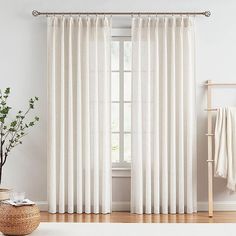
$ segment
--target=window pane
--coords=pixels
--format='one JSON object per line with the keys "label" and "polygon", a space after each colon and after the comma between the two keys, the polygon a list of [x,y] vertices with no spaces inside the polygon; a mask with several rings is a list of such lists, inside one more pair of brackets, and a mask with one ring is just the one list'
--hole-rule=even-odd
{"label": "window pane", "polygon": [[119,90],[120,92],[119,85],[119,72],[112,72],[111,87],[112,91],[111,89],[111,93],[112,101],[119,101]]}
{"label": "window pane", "polygon": [[119,134],[112,134],[112,162],[114,163],[118,163],[119,161]]}
{"label": "window pane", "polygon": [[125,134],[124,137],[124,161],[127,162],[131,162],[131,134]]}
{"label": "window pane", "polygon": [[124,70],[131,70],[131,57],[132,59],[131,55],[132,45],[131,41],[125,41],[124,44]]}
{"label": "window pane", "polygon": [[125,72],[124,75],[124,101],[131,101],[131,72]]}
{"label": "window pane", "polygon": [[111,108],[111,122],[112,120],[111,128],[112,132],[118,132],[119,130],[119,103],[112,103]]}
{"label": "window pane", "polygon": [[114,70],[119,70],[119,41],[112,41],[111,46],[111,69]]}
{"label": "window pane", "polygon": [[131,132],[131,103],[124,103],[124,131],[127,132]]}

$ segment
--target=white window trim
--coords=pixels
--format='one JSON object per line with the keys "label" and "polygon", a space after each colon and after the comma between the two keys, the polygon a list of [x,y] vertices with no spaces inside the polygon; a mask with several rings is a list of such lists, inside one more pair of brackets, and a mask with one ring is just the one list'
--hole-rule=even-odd
{"label": "white window trim", "polygon": [[[124,154],[124,134],[128,133],[129,134],[132,132],[125,132],[123,131],[124,123],[124,103],[130,103],[130,101],[123,101],[124,95],[124,89],[119,89],[120,95],[119,93],[120,99],[120,101],[114,101],[111,103],[119,103],[120,105],[119,120],[119,132],[111,132],[114,133],[118,133],[120,138],[119,147],[119,157],[122,162],[116,163],[112,163],[112,169],[116,174],[111,175],[116,178],[117,177],[130,177],[130,174],[131,164],[126,162],[123,162]],[[116,40],[119,39],[120,41],[124,41],[128,39],[130,40],[131,34],[131,29],[125,29],[116,28],[112,29],[112,40],[118,41]],[[120,56],[120,70],[118,71],[117,72],[123,72],[121,73],[120,74],[120,88],[123,88],[124,84],[124,72],[126,72],[123,67],[124,63],[123,62],[123,56]],[[120,44],[120,55],[122,55],[124,50],[123,48],[123,44]],[[113,70],[112,72],[116,72],[116,71]],[[131,71],[126,71],[129,72]]]}
{"label": "white window trim", "polygon": [[131,178],[131,168],[113,168],[112,171],[112,178]]}
{"label": "white window trim", "polygon": [[113,28],[111,31],[111,36],[114,37],[131,37],[131,28]]}

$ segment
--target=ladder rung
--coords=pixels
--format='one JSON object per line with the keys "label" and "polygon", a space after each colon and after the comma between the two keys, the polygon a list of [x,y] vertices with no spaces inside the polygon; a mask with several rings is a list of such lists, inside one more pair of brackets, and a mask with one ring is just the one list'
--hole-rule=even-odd
{"label": "ladder rung", "polygon": [[205,160],[208,162],[214,162],[214,160]]}
{"label": "ladder rung", "polygon": [[218,109],[217,108],[214,108],[210,109],[205,109],[205,111],[218,111]]}

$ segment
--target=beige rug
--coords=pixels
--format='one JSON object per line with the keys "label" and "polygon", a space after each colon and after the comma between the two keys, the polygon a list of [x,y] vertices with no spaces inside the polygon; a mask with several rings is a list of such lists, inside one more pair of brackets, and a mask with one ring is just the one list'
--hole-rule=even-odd
{"label": "beige rug", "polygon": [[198,236],[211,235],[218,236],[216,235],[225,236],[235,236],[236,228],[236,224],[171,224],[159,224],[155,223],[151,224],[130,224],[108,223],[41,223],[39,227],[36,231],[31,234],[33,236],[72,236],[76,235],[83,236],[127,236],[148,236],[152,235],[159,236],[185,236]]}

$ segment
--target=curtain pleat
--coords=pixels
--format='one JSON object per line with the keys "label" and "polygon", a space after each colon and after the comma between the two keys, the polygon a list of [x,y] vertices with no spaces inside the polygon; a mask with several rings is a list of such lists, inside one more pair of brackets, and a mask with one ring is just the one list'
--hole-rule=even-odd
{"label": "curtain pleat", "polygon": [[159,19],[157,18],[155,22],[153,27],[154,27],[153,31],[154,33],[153,37],[154,39],[153,46],[154,54],[152,71],[153,69],[153,89],[152,93],[153,99],[153,108],[152,106],[153,114],[153,156],[155,156],[155,158],[153,158],[153,169],[157,170],[156,171],[152,171],[153,175],[153,202],[154,206],[153,207],[153,211],[156,215],[160,213],[160,159],[160,128],[159,124],[160,120],[160,102],[159,100],[160,92],[159,73],[160,67],[159,63],[155,63],[155,62],[159,62],[159,56],[160,52],[159,45],[159,32],[158,28],[159,24]]}
{"label": "curtain pleat", "polygon": [[51,204],[49,206],[49,211],[54,212],[56,211],[56,188],[51,188],[51,186],[56,186],[56,139],[54,138],[57,135],[56,130],[56,80],[56,71],[55,66],[56,56],[55,51],[56,53],[56,27],[54,27],[56,23],[56,19],[55,21],[50,22],[52,27],[48,27],[47,35],[48,35],[47,39],[48,63],[48,75],[51,79],[48,82],[48,96],[49,100],[48,107],[48,113],[49,117],[48,124],[48,155],[50,155],[50,158],[48,162],[48,189],[49,191],[48,196],[48,200]]}
{"label": "curtain pleat", "polygon": [[194,60],[194,19],[186,17],[134,17],[132,20],[132,43],[133,47],[132,66],[132,165],[131,188],[131,212],[140,214],[161,213],[165,214],[172,213],[191,213],[196,211],[196,148],[195,137],[196,133],[195,106],[195,83]]}
{"label": "curtain pleat", "polygon": [[58,212],[62,213],[66,212],[71,213],[75,212],[80,213],[109,213],[111,210],[111,169],[110,120],[110,34],[111,23],[109,17],[48,17],[48,136],[48,193],[49,211],[52,213]]}
{"label": "curtain pleat", "polygon": [[74,156],[74,142],[73,137],[74,133],[73,120],[74,111],[73,106],[73,83],[72,62],[72,34],[73,34],[72,30],[73,25],[72,27],[73,22],[71,17],[68,22],[69,26],[69,30],[68,37],[69,35],[68,46],[68,140],[67,138],[68,144],[68,213],[73,213],[74,211],[74,178],[73,174]]}
{"label": "curtain pleat", "polygon": [[61,43],[60,48],[61,46],[60,65],[61,65],[60,69],[61,75],[60,73],[61,93],[61,97],[60,101],[61,109],[60,118],[61,116],[60,127],[60,164],[59,185],[59,213],[63,213],[65,210],[65,180],[64,182],[65,174],[65,124],[65,81],[64,60],[64,19],[62,19],[61,32],[60,39]]}
{"label": "curtain pleat", "polygon": [[77,45],[77,64],[76,62],[77,70],[77,84],[76,89],[77,99],[77,133],[77,154],[76,158],[77,164],[77,170],[76,174],[77,184],[77,194],[76,192],[77,198],[77,213],[82,213],[83,211],[83,180],[84,182],[83,173],[83,165],[82,144],[82,94],[82,68],[81,70],[82,64],[82,60],[81,53],[82,49],[81,44],[81,39],[82,35],[81,34],[82,22],[81,18],[77,18],[77,28],[78,32],[77,35],[77,40],[78,44]]}
{"label": "curtain pleat", "polygon": [[169,179],[168,168],[168,138],[167,134],[168,130],[168,113],[167,115],[168,107],[168,98],[167,75],[167,19],[165,18],[164,17],[163,22],[160,23],[162,28],[162,52],[161,54],[162,58],[160,58],[161,62],[161,72],[162,76],[161,80],[162,86],[162,97],[161,102],[162,100],[161,113],[161,133],[162,137],[161,142],[161,151],[162,173],[162,179],[161,183],[162,187],[161,189],[162,195],[162,205],[161,209],[163,214],[167,214],[168,212],[168,200],[169,202],[168,195],[168,189],[169,191],[168,184]]}
{"label": "curtain pleat", "polygon": [[169,171],[170,179],[170,213],[176,213],[176,115],[175,96],[176,98],[175,91],[175,39],[175,18],[172,18],[170,22],[171,26],[170,27],[170,52],[171,56],[168,61],[170,66],[170,74],[169,78],[170,92],[169,90],[170,96],[169,108],[170,120],[170,129],[169,133],[170,139],[169,138],[170,146],[170,173]]}
{"label": "curtain pleat", "polygon": [[91,121],[90,112],[90,106],[88,106],[89,102],[90,90],[89,92],[90,78],[90,69],[89,65],[90,59],[90,47],[89,49],[90,44],[89,40],[90,40],[90,18],[86,19],[85,36],[84,43],[85,41],[85,50],[84,57],[85,65],[84,81],[83,79],[84,84],[83,93],[84,97],[82,98],[83,104],[83,108],[82,112],[83,118],[83,126],[82,131],[84,128],[83,135],[84,135],[83,140],[83,145],[84,151],[83,156],[84,160],[85,180],[85,187],[84,191],[85,195],[85,213],[90,213],[91,211],[91,186],[90,182],[91,176],[90,178],[91,173],[90,162],[91,162],[90,157],[91,153],[90,152],[90,119]]}
{"label": "curtain pleat", "polygon": [[176,141],[177,146],[177,150],[178,170],[178,193],[177,197],[178,201],[178,212],[180,213],[184,213],[184,198],[185,186],[184,188],[185,183],[184,162],[184,107],[183,103],[184,99],[184,91],[183,86],[184,88],[183,71],[183,18],[176,20],[178,25],[180,26],[176,28],[176,78],[178,78],[178,83],[176,83],[177,92],[176,90],[177,97],[176,101],[177,109],[177,143]]}
{"label": "curtain pleat", "polygon": [[[97,72],[94,76],[94,89],[93,93],[92,93],[95,99],[94,100],[94,113],[92,114],[94,118],[93,121],[94,130],[93,139],[93,143],[94,149],[93,147],[94,154],[93,152],[94,166],[94,184],[93,188],[94,196],[94,211],[95,213],[99,213],[99,164],[99,146],[98,139],[99,141],[98,130],[98,125],[99,127],[98,120],[98,107],[99,109],[98,102],[99,98],[98,97],[98,75]],[[95,30],[94,35],[95,33],[94,39],[95,37],[95,56],[94,54],[95,60],[95,71],[98,71],[98,51],[97,53],[98,45],[98,34],[97,29],[98,21],[96,18],[95,26]]]}

